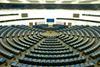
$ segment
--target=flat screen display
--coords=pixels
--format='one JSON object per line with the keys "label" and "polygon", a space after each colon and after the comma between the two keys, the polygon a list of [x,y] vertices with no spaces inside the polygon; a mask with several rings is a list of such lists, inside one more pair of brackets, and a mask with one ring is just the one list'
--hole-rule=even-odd
{"label": "flat screen display", "polygon": [[50,21],[51,23],[55,21],[53,20],[55,19],[49,18],[47,20],[48,24]]}
{"label": "flat screen display", "polygon": [[22,13],[22,17],[28,17],[28,14],[26,13]]}
{"label": "flat screen display", "polygon": [[79,18],[79,14],[73,14],[73,18]]}

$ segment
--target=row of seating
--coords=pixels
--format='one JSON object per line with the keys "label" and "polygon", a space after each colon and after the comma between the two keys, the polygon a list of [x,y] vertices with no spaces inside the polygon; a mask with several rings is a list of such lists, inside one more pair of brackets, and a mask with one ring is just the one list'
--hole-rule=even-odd
{"label": "row of seating", "polygon": [[[83,63],[79,64],[67,65],[61,66],[62,67],[94,67],[94,63],[90,62],[91,63]],[[21,63],[17,64],[16,62],[12,62],[12,67],[42,67],[40,66],[45,67],[47,66],[39,65],[34,65]],[[55,67],[59,67],[59,66],[55,66]]]}
{"label": "row of seating", "polygon": [[65,49],[65,51],[69,49],[70,48],[34,48],[34,50],[38,50],[45,51],[64,51]]}
{"label": "row of seating", "polygon": [[[99,44],[96,39],[97,38],[90,39],[92,38],[85,38],[81,37],[81,39],[79,39],[76,41],[70,42],[72,43],[66,43],[70,41],[68,41],[65,42],[64,40],[65,43],[70,45],[71,46],[76,49],[76,48],[81,51],[83,51],[87,54],[89,54],[91,52],[95,51],[95,49],[98,49],[100,45]],[[93,43],[94,45],[97,41],[97,44],[94,48],[94,49],[90,47],[93,46]],[[66,39],[70,40],[69,39],[71,36],[68,38]],[[75,38],[71,39],[72,40]],[[60,39],[61,39],[61,38],[60,37]],[[63,40],[63,39],[62,38],[62,40]],[[83,41],[83,39],[84,39],[84,40]],[[91,41],[91,42],[90,43],[90,41]],[[85,45],[86,44],[88,45]]]}
{"label": "row of seating", "polygon": [[49,54],[51,55],[39,54],[26,54],[25,56],[30,58],[34,58],[35,59],[36,58],[37,59],[41,58],[39,59],[67,59],[72,58],[79,57],[80,54],[78,53],[72,53],[74,54],[70,53],[72,54],[60,54],[62,55],[58,54],[59,55],[55,54],[53,55]]}
{"label": "row of seating", "polygon": [[[69,34],[72,34],[72,35],[81,35],[81,36],[87,36],[90,37],[91,35],[92,37],[99,37],[100,36],[99,27],[96,26],[91,26],[90,28],[89,26],[85,26],[83,28],[75,29],[76,26],[73,26],[73,28],[71,29],[70,28],[64,29],[65,32],[67,30],[67,32],[69,32]],[[79,27],[81,27],[80,25]],[[72,33],[72,32],[74,32]],[[77,32],[77,33],[76,33]],[[68,34],[68,33],[67,33]]]}
{"label": "row of seating", "polygon": [[[0,58],[0,64],[2,64],[6,62],[8,62],[6,61],[16,57],[18,55],[19,55],[24,51],[25,51],[32,46],[34,46],[36,43],[40,42],[38,41],[40,40],[44,37],[42,35],[38,34],[39,35],[34,34],[35,32],[34,33],[35,29],[35,27],[33,32],[33,29],[28,27],[29,26],[0,26],[0,56],[3,58]],[[38,30],[37,28],[37,31],[39,34]]]}
{"label": "row of seating", "polygon": [[[99,57],[100,53],[99,48],[100,47],[99,38],[100,34],[99,36],[100,30],[99,32],[100,27],[86,26],[81,26],[63,27],[61,30],[59,26],[58,28],[53,27],[53,29],[47,28],[53,31],[50,32],[52,33],[56,32],[58,33],[53,35],[53,36],[48,35],[44,35],[41,33],[46,33],[47,29],[41,28],[40,30],[40,27],[36,28],[36,27],[31,28],[27,26],[0,26],[0,55],[2,59],[0,60],[0,64],[5,63],[12,58],[14,58],[18,55],[20,55],[20,57],[18,57],[11,63],[11,67],[25,67],[42,66],[49,66],[54,67],[58,66],[76,67],[94,67],[95,64],[100,62]],[[19,54],[23,53],[22,54],[22,55]]]}
{"label": "row of seating", "polygon": [[51,66],[49,65],[54,66],[59,65],[57,66],[65,65],[69,65],[81,63],[83,63],[87,60],[83,57],[79,57],[79,58],[65,59],[59,59],[55,60],[54,58],[54,60],[50,59],[49,60],[45,59],[39,59],[27,58],[23,58],[21,59],[20,57],[19,61],[20,63],[24,63],[34,65],[45,65],[49,66],[47,65]]}
{"label": "row of seating", "polygon": [[[71,49],[69,47],[65,47],[65,45],[66,44],[62,44],[58,39],[51,37],[49,38],[43,39],[45,40],[41,42],[43,43],[38,44],[36,48],[35,46],[33,50],[31,48],[30,53],[26,53],[25,56],[19,59],[19,63],[15,65],[12,64],[12,67],[20,66],[20,64],[34,65],[33,66],[35,65],[48,66],[59,66],[70,65],[74,65],[78,64],[85,63],[86,59],[83,55],[81,58],[80,53],[76,52],[76,53]],[[60,43],[60,47],[59,44],[55,43],[58,42]],[[46,43],[45,44],[41,44],[44,43],[44,42],[46,41]],[[47,46],[47,48],[43,47],[46,46]],[[52,40],[55,39],[54,41]],[[48,45],[51,44],[53,45]],[[61,46],[63,45],[64,47]],[[48,39],[48,42],[47,40]]]}
{"label": "row of seating", "polygon": [[99,48],[100,46],[99,40],[100,32],[99,30],[100,28],[96,26],[90,26],[92,27],[89,26],[85,27],[78,29],[74,29],[74,27],[68,28],[69,29],[65,29],[62,31],[58,31],[63,33],[59,35],[58,38],[68,45],[77,50],[84,53],[85,55],[89,55],[90,57],[94,59],[99,58],[100,53],[99,49],[100,50]]}

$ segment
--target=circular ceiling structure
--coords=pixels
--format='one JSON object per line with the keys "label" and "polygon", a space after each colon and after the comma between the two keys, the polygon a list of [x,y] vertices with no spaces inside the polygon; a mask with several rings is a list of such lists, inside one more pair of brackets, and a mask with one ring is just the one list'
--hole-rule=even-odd
{"label": "circular ceiling structure", "polygon": [[0,3],[15,3],[28,4],[100,4],[100,0],[0,0]]}

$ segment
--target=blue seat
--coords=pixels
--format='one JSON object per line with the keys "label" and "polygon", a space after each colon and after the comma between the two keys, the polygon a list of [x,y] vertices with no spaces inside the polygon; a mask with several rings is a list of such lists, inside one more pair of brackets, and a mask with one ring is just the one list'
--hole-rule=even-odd
{"label": "blue seat", "polygon": [[0,64],[4,63],[5,61],[6,63],[6,58],[0,57]]}

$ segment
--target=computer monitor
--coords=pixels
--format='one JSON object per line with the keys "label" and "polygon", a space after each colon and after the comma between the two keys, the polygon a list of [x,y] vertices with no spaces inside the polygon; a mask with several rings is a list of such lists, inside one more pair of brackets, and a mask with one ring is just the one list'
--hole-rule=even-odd
{"label": "computer monitor", "polygon": [[47,18],[47,22],[50,23],[54,23],[54,18]]}

